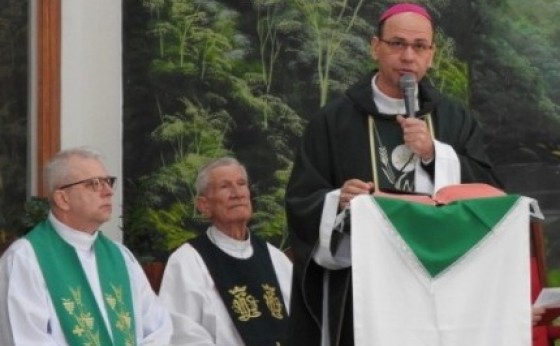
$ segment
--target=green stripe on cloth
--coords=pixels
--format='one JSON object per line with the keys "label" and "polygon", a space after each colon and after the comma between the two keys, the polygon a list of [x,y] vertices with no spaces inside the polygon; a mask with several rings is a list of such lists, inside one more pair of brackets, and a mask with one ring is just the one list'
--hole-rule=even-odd
{"label": "green stripe on cloth", "polygon": [[103,294],[104,303],[111,323],[114,345],[132,346],[136,345],[135,324],[132,298],[129,274],[122,253],[115,244],[100,232],[97,239],[94,244],[98,269],[98,273]]}
{"label": "green stripe on cloth", "polygon": [[519,197],[514,195],[475,199],[459,201],[443,206],[437,206],[414,203],[392,198],[376,197],[376,201],[396,230],[407,244],[431,276],[435,277],[459,259],[491,232],[494,227],[507,213],[515,203]]}

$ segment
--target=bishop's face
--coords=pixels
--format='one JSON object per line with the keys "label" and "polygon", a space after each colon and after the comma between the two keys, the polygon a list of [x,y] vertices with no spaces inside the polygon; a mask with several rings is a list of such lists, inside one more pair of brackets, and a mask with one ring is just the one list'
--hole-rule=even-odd
{"label": "bishop's face", "polygon": [[[409,12],[403,12],[395,15],[387,19],[383,27],[382,37],[373,37],[371,47],[372,57],[378,61],[379,69],[378,77],[376,81],[378,88],[387,95],[394,98],[402,98],[402,94],[398,84],[403,74],[412,73],[418,81],[424,77],[433,60],[435,49],[433,41],[433,30],[431,22],[420,14]],[[429,49],[422,50],[417,47],[429,47]]]}

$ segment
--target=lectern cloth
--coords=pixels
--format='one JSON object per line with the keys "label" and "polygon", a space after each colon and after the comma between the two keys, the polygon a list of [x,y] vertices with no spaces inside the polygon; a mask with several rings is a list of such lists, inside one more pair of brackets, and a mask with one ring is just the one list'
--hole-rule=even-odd
{"label": "lectern cloth", "polygon": [[362,196],[354,199],[351,205],[351,238],[355,345],[496,346],[527,346],[531,344],[531,321],[529,255],[529,198],[510,196],[466,200],[439,207],[392,199]]}

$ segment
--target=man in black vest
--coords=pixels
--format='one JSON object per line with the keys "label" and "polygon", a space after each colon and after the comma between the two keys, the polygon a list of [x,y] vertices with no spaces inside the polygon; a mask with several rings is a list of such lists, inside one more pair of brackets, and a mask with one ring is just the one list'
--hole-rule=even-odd
{"label": "man in black vest", "polygon": [[182,318],[190,317],[205,328],[216,345],[283,345],[286,338],[292,269],[291,262],[281,251],[252,234],[248,228],[252,213],[248,178],[245,168],[235,159],[225,157],[212,161],[200,170],[196,182],[198,210],[212,222],[207,232],[177,249],[169,259],[162,282],[160,297],[170,310],[174,319],[174,340],[180,339]]}

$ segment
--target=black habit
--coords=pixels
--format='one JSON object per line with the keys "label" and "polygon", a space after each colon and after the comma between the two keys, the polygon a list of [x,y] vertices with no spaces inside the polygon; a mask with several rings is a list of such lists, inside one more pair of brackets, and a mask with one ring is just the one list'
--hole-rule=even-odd
{"label": "black habit", "polygon": [[[320,345],[321,335],[323,273],[326,269],[316,264],[312,257],[318,242],[319,227],[325,194],[341,187],[347,179],[373,180],[368,133],[368,116],[373,116],[377,124],[396,122],[395,115],[384,115],[379,113],[374,103],[371,83],[374,72],[348,89],[345,95],[330,102],[311,118],[302,138],[286,192],[286,212],[294,258],[294,275],[290,314],[292,323],[291,334],[291,345],[311,346]],[[493,173],[485,152],[481,130],[477,122],[462,106],[438,93],[426,79],[419,82],[419,95],[420,109],[416,116],[421,117],[430,113],[433,123],[434,134],[436,139],[453,147],[460,160],[462,183],[477,182],[500,186]],[[351,269],[330,271],[329,306],[331,345],[353,346]]]}

